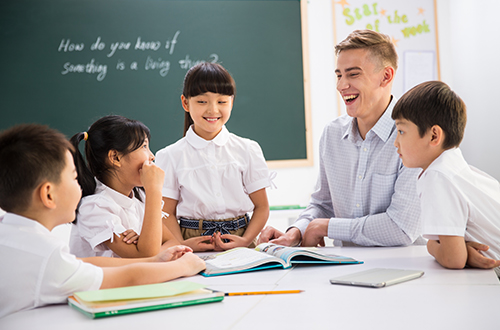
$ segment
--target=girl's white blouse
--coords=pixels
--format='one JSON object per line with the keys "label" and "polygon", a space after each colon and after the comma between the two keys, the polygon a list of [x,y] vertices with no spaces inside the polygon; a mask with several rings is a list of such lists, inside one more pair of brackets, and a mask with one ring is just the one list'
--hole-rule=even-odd
{"label": "girl's white blouse", "polygon": [[[78,257],[107,256],[117,256],[114,252],[107,247],[103,242],[114,239],[114,233],[118,236],[126,230],[131,229],[140,234],[144,217],[145,205],[135,197],[131,198],[108,187],[96,179],[97,184],[95,193],[83,198],[80,204],[77,215],[77,224],[72,226],[70,241],[70,252]],[[142,201],[145,201],[145,194],[141,194]]]}
{"label": "girl's white blouse", "polygon": [[175,143],[157,152],[155,163],[165,171],[165,179],[162,192],[164,197],[170,198],[178,201],[177,210],[177,217],[183,217],[191,219],[223,219],[232,218],[253,211],[254,206],[248,194],[270,186],[271,182],[269,171],[266,164],[263,153],[258,143],[249,139],[239,137],[229,132],[224,126],[219,134],[212,140],[208,141],[198,136],[191,127],[186,134],[186,136]]}

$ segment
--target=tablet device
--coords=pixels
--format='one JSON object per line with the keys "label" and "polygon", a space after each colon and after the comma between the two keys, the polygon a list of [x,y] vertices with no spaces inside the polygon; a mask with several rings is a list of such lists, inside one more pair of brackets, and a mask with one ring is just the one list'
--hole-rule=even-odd
{"label": "tablet device", "polygon": [[388,286],[407,281],[421,277],[424,273],[423,271],[395,269],[377,268],[338,277],[330,279],[331,284],[336,284],[371,287],[374,288],[379,288]]}

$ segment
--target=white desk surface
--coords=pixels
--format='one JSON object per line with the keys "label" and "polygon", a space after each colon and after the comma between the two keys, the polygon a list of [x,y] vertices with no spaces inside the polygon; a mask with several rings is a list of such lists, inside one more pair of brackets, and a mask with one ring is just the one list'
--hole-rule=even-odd
{"label": "white desk surface", "polygon": [[[92,320],[66,305],[55,305],[12,314],[0,320],[0,330],[33,329],[67,330],[122,329],[253,329],[319,329],[323,328],[350,329],[469,329],[500,329],[500,321],[496,319],[500,297],[500,283],[493,270],[464,269],[460,270],[448,270],[441,267],[427,252],[425,246],[384,248],[346,247],[330,247],[328,252],[363,260],[365,264],[336,266],[320,265],[301,265],[287,270],[277,269],[206,278],[199,275],[189,278],[189,280],[205,284],[210,288],[227,292],[241,291],[301,289],[306,291],[299,294],[226,297],[223,302],[125,315]],[[332,277],[377,267],[424,270],[425,274],[422,278],[381,289],[333,285],[328,281]]]}

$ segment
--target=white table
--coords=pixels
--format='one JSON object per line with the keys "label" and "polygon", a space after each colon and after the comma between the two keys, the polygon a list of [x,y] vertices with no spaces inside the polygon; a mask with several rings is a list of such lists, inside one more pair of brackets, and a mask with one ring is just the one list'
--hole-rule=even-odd
{"label": "white table", "polygon": [[[352,257],[364,261],[361,265],[324,266],[301,265],[287,270],[277,269],[206,278],[198,275],[188,279],[205,284],[210,288],[227,292],[241,291],[301,289],[306,291],[299,294],[226,297],[223,302],[92,320],[65,305],[50,306],[13,314],[0,320],[0,330],[48,329],[52,330],[137,329],[155,330],[160,329],[297,329],[438,329],[499,329],[500,323],[497,319],[500,297],[500,283],[493,270],[476,269],[448,270],[441,267],[427,252],[425,246],[384,248],[344,247],[325,248],[331,253]],[[424,270],[425,274],[422,278],[393,286],[379,289],[334,285],[329,284],[329,278],[376,267]]]}

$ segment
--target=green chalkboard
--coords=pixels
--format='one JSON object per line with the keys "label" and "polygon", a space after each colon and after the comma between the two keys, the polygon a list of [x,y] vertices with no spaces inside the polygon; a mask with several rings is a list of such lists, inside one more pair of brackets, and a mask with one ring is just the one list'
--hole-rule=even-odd
{"label": "green chalkboard", "polygon": [[77,132],[86,130],[91,123],[103,115],[118,114],[144,122],[152,132],[151,151],[155,151],[182,138],[184,113],[180,101],[183,78],[187,70],[200,61],[216,61],[224,66],[234,77],[238,89],[232,114],[227,126],[232,133],[258,141],[268,161],[304,160],[308,158],[302,34],[300,1],[173,1],[151,0],[4,0],[0,4],[0,105],[1,111],[0,130],[18,123],[33,122],[48,124],[69,136]]}

